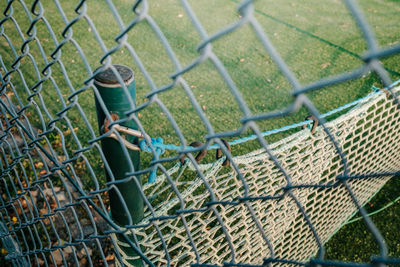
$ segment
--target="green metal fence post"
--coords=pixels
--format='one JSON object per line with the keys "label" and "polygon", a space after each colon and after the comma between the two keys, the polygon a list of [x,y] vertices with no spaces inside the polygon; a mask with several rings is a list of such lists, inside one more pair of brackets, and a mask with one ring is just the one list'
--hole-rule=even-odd
{"label": "green metal fence post", "polygon": [[[140,189],[132,179],[130,181],[116,184],[126,204],[130,214],[126,213],[120,198],[115,190],[110,190],[109,194],[111,213],[113,220],[118,224],[122,226],[129,224],[129,215],[134,225],[142,220],[143,216],[143,200],[140,194]],[[121,119],[127,116],[124,113],[132,109],[131,103],[113,71],[110,68],[101,72],[95,76],[95,84],[104,103],[108,110],[113,116],[117,115]],[[106,138],[102,140],[102,148],[106,159],[116,180],[122,179],[126,178],[126,173],[130,172],[129,163],[118,141],[112,138]],[[136,95],[134,77],[134,73],[130,68],[120,65],[114,65],[124,82],[135,105],[136,103]],[[139,170],[140,162],[139,151],[128,150],[129,155],[134,165],[135,170]],[[98,99],[96,99],[96,106],[99,128],[100,132],[106,117],[99,105]],[[120,125],[133,129],[137,129],[137,125],[132,119]],[[138,144],[138,138],[127,134],[126,140],[133,144]],[[135,252],[130,248],[124,248],[124,252],[127,256],[132,257],[136,256]],[[127,261],[134,266],[142,266],[142,261],[140,259]],[[107,180],[110,181],[110,178],[107,174]]]}

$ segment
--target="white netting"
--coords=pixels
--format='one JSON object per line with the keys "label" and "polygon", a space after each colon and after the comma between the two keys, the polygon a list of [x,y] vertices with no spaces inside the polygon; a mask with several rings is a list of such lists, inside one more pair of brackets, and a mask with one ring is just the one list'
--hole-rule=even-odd
{"label": "white netting", "polygon": [[[315,265],[360,266],[356,259],[342,255],[334,265],[330,260],[331,255],[323,255],[324,244],[357,210],[381,251],[363,262],[367,265],[400,263],[400,257],[392,257],[390,240],[372,222],[362,207],[384,184],[391,176],[400,174],[399,152],[400,100],[392,80],[400,77],[396,62],[400,49],[398,28],[391,15],[398,6],[390,1],[357,4],[357,0],[332,1],[327,5],[317,0],[302,3],[244,0],[214,1],[113,1],[45,1],[7,0],[0,4],[0,204],[0,240],[2,245],[0,261],[16,266],[112,266],[117,265],[152,266],[231,267],[285,265],[311,266]],[[277,129],[285,121],[299,120],[307,113],[320,118],[321,126],[314,132],[303,130],[273,137],[284,139],[268,145],[266,134],[296,128],[308,123],[304,121]],[[225,157],[207,164],[198,164],[193,151],[220,148],[233,165],[223,168]],[[377,92],[319,117],[321,112],[364,95],[373,84],[390,89],[387,95]],[[229,140],[231,145],[254,140],[229,152],[222,137]],[[201,147],[187,143],[196,140],[207,140]],[[183,166],[178,161],[183,156],[187,157]],[[326,125],[321,118],[332,118]]]}
{"label": "white netting", "polygon": [[[307,188],[303,185],[332,185],[337,182],[336,177],[342,173],[341,162],[336,150],[321,126],[313,134],[308,130],[301,131],[271,145],[272,150],[284,168],[291,177],[293,186],[300,185],[304,187],[291,190],[304,207],[321,241],[325,242],[357,209],[343,185],[317,188],[313,187]],[[223,221],[233,245],[237,261],[255,264],[262,264],[264,258],[271,256],[270,251],[246,205],[250,205],[269,240],[277,258],[286,258],[302,261],[307,260],[317,252],[317,242],[304,218],[292,198],[287,194],[278,199],[260,200],[234,205],[218,205],[217,209]],[[391,99],[387,99],[385,94],[381,93],[370,98],[368,102],[359,105],[340,117],[326,124],[347,156],[351,174],[363,174],[391,172],[400,169],[400,145],[398,141],[400,137],[400,111]],[[173,263],[180,267],[196,259],[182,219],[184,217],[201,258],[200,262],[207,263],[221,264],[232,256],[228,241],[213,210],[192,213],[169,219],[156,222],[160,228]],[[263,149],[234,158],[246,180],[250,196],[278,196],[284,193],[287,183],[285,178]],[[243,185],[232,168],[228,173],[221,170],[223,158],[213,164],[202,165],[204,176],[219,201],[236,201],[243,196]],[[172,176],[177,175],[175,182],[185,203],[184,209],[202,209],[210,199],[209,194],[200,178],[195,176],[191,182],[179,181],[179,165],[168,171]],[[145,191],[148,196],[154,196],[155,217],[172,215],[180,208],[178,199],[170,186],[164,183],[165,176],[161,176],[156,184],[146,184]],[[146,256],[159,266],[167,265],[166,255],[156,230],[151,224],[145,231],[136,231],[137,236],[142,236],[141,245]],[[385,183],[390,177],[352,180],[350,185],[360,203],[366,203]],[[126,244],[119,241],[121,248]],[[141,223],[147,223],[146,219]]]}

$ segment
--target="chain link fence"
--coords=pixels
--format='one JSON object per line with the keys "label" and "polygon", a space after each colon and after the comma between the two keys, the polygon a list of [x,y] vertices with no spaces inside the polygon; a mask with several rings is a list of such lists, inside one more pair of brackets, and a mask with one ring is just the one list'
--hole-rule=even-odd
{"label": "chain link fence", "polygon": [[[398,39],[388,46],[381,47],[356,0],[343,1],[343,9],[361,32],[356,41],[364,52],[360,55],[293,24],[290,18],[271,16],[260,9],[261,1],[204,3],[187,1],[130,1],[78,2],[9,0],[1,4],[0,31],[0,126],[1,174],[0,233],[6,262],[16,266],[264,266],[381,266],[400,263],[400,258],[389,257],[386,242],[363,207],[390,178],[399,174],[399,89],[394,82],[400,75],[386,60],[395,60],[400,50]],[[326,260],[324,243],[357,212],[358,211],[379,246],[379,253],[365,263]],[[323,64],[317,78],[302,77],[303,64],[292,66],[292,49],[284,57],[278,52],[283,44],[293,41],[290,33],[280,39],[279,27],[286,27],[292,31],[346,55],[342,60],[331,57]],[[294,53],[310,61],[320,50],[307,52],[294,42]],[[374,84],[382,85],[372,93],[354,94],[355,86],[370,88]],[[275,22],[277,33],[264,26],[264,17]],[[342,3],[323,4],[321,10],[334,10]],[[330,90],[331,98],[318,98],[318,93]],[[292,3],[288,9],[301,12],[300,4]],[[316,2],[305,13],[320,10]],[[339,101],[346,94],[351,95],[346,104]],[[338,109],[325,103],[330,101],[341,104]],[[259,73],[269,73],[262,81],[257,80]],[[216,12],[205,20],[204,12]],[[350,22],[345,22],[340,30],[345,31]],[[337,63],[332,73],[325,71]],[[231,12],[227,19],[219,14]]]}

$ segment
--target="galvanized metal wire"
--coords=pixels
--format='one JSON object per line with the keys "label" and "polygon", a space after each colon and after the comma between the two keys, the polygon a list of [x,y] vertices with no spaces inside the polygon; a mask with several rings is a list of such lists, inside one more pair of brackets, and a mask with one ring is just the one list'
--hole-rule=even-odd
{"label": "galvanized metal wire", "polygon": [[[65,24],[61,32],[55,32],[50,22],[45,1],[9,1],[1,4],[0,37],[12,53],[0,55],[0,122],[1,177],[0,237],[7,252],[5,259],[15,266],[99,265],[126,264],[128,259],[120,248],[126,246],[132,249],[145,265],[175,265],[179,256],[169,250],[170,244],[162,225],[172,219],[179,218],[190,246],[191,260],[183,264],[194,266],[263,266],[280,265],[321,266],[381,266],[400,263],[400,258],[389,257],[386,243],[379,230],[368,216],[351,184],[353,180],[382,180],[400,173],[399,169],[382,172],[352,173],[343,145],[306,93],[360,78],[371,71],[377,74],[389,93],[391,103],[398,107],[400,103],[389,74],[380,60],[400,53],[400,43],[386,48],[379,45],[373,31],[355,0],[344,1],[363,34],[367,49],[361,58],[364,62],[361,67],[307,84],[302,84],[279,53],[255,15],[253,0],[245,0],[238,3],[237,10],[240,15],[238,20],[210,35],[201,23],[188,0],[181,0],[180,4],[201,38],[197,46],[198,57],[188,64],[183,66],[162,30],[150,13],[148,0],[138,0],[131,6],[134,14],[129,23],[125,23],[112,0],[105,1],[119,28],[111,48],[103,39],[89,15],[87,0],[79,1],[74,10],[64,10],[61,1],[53,0],[55,10]],[[257,122],[287,116],[297,111],[304,106],[317,120],[339,159],[340,171],[335,183],[294,184],[290,172],[267,142]],[[253,30],[260,43],[292,87],[293,102],[282,110],[257,114],[252,112],[229,72],[213,49],[213,43],[246,26]],[[316,191],[340,187],[360,214],[379,247],[379,253],[366,263],[336,262],[325,259],[324,243],[296,190],[313,187]],[[316,255],[305,260],[276,257],[273,241],[252,203],[283,199],[293,202],[317,248]],[[147,184],[141,192],[146,207],[147,217],[141,224],[118,225],[109,214],[108,191],[118,191],[117,184],[129,181],[139,184],[141,178],[156,170],[164,177],[164,183],[177,197],[176,207],[172,213],[160,214],[155,209],[154,196],[146,194]],[[113,66],[113,55],[124,48],[138,68],[135,74],[143,76],[151,90],[145,103],[136,106],[131,98],[131,109],[123,119],[114,121],[94,83],[95,74],[109,68],[114,69],[123,87],[123,81]],[[242,114],[240,127],[234,130],[221,132],[216,131],[185,78],[186,74],[197,68],[205,61],[210,62],[228,87]],[[239,137],[250,130],[265,154],[286,182],[279,195],[252,194],[250,185],[241,168],[221,138]],[[151,162],[138,171],[129,160],[131,170],[123,181],[116,181],[99,143],[112,134],[123,144],[120,133],[111,127],[129,120],[135,121],[153,158]],[[239,204],[254,224],[259,240],[268,251],[260,263],[238,261],[239,256],[222,210]],[[174,68],[168,84],[158,85],[128,38],[138,24],[146,24],[165,50]],[[207,176],[211,168],[200,165],[194,157],[197,152],[213,146],[219,147],[230,162],[242,191],[241,197],[236,199],[220,199]],[[183,89],[206,131],[205,144],[196,148],[190,147],[176,120],[159,96],[178,87]],[[138,113],[156,104],[166,117],[177,137],[179,153],[163,158],[150,139]],[[227,246],[223,262],[204,262],[194,231],[189,225],[190,216],[212,216]],[[186,167],[190,165],[207,196],[203,206],[196,209],[188,207],[180,186],[185,186],[172,178],[172,171],[165,166],[177,163],[183,154],[187,154]],[[111,132],[102,134],[89,122],[86,104],[81,96],[92,92],[110,123]],[[93,55],[87,55],[75,37],[75,31],[83,20],[88,25],[101,53],[95,56],[96,67],[92,63]],[[64,66],[67,47],[75,53],[73,58],[79,59],[87,73],[84,81],[74,81],[74,74]],[[140,245],[141,233],[151,228],[157,241],[161,264]],[[106,183],[101,182],[96,171],[103,168],[111,180]],[[60,108],[55,113],[47,108],[49,101],[57,101]],[[50,40],[44,41],[39,34],[39,24],[41,30],[45,29]],[[16,13],[24,14],[25,26],[16,18]],[[80,116],[79,123],[70,118],[72,111]],[[10,35],[19,36],[19,41],[14,43]],[[79,174],[78,165],[84,166],[85,172]],[[121,196],[122,209],[129,210]],[[89,157],[90,152],[95,154],[98,162]],[[124,155],[129,158],[128,148],[124,147]],[[179,172],[183,167],[178,164],[174,170]],[[62,75],[54,75],[56,68]]]}

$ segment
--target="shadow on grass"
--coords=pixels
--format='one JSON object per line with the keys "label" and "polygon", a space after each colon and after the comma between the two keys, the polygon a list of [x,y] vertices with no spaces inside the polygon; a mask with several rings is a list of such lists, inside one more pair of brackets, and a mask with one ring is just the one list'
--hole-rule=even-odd
{"label": "shadow on grass", "polygon": [[[344,261],[369,262],[374,255],[378,255],[379,251],[378,245],[363,220],[360,220],[346,225],[336,233],[326,245],[327,257],[328,259]],[[388,246],[389,256],[394,256],[398,257],[400,254],[400,204],[398,200],[395,204],[380,212],[370,217],[375,224],[384,238]],[[395,177],[388,181],[378,194],[370,202],[365,205],[366,210],[370,213],[379,209],[396,199],[400,194],[400,177]],[[353,218],[357,218],[361,215],[357,213]]]}

